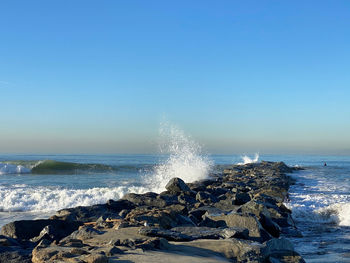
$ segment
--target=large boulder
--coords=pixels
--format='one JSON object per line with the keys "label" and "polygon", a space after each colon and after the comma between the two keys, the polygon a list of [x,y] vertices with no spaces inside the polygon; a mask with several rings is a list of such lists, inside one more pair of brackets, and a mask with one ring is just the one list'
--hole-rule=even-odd
{"label": "large boulder", "polygon": [[141,194],[129,193],[124,196],[123,196],[122,200],[126,200],[136,205],[137,206],[148,206],[161,207],[165,207],[170,204],[164,199],[160,198],[161,197],[157,194],[152,192],[147,192],[149,193]]}
{"label": "large boulder", "polygon": [[216,214],[208,215],[208,219],[209,218],[215,221],[224,221],[228,227],[236,227],[245,228],[249,230],[249,237],[253,240],[263,242],[271,238],[271,237],[267,231],[263,229],[262,225],[260,223],[257,218],[253,215],[249,215],[236,213],[229,213],[231,214],[223,215],[218,215]]}
{"label": "large boulder", "polygon": [[21,240],[29,240],[36,237],[40,235],[41,232],[45,227],[50,226],[52,238],[58,240],[68,235],[77,229],[82,224],[78,222],[69,222],[62,220],[40,219],[42,220],[24,220],[16,221],[9,223],[5,225],[1,228],[1,234],[9,237],[14,238]]}
{"label": "large boulder", "polygon": [[184,192],[187,193],[193,192],[192,191],[186,184],[182,179],[178,178],[174,177],[176,178],[172,178],[165,187],[171,194],[179,194]]}
{"label": "large boulder", "polygon": [[264,247],[262,249],[262,255],[265,260],[265,262],[276,263],[305,263],[304,259],[296,252],[295,252],[293,244],[288,240],[284,238],[277,238],[279,239],[274,238],[266,242]]}
{"label": "large boulder", "polygon": [[109,209],[111,206],[107,204],[97,204],[99,205],[85,206],[81,206],[59,210],[55,215],[50,218],[53,219],[60,219],[73,222],[74,221],[78,221],[86,223],[87,222],[95,221],[102,216],[114,218],[113,217],[117,217],[115,209]]}

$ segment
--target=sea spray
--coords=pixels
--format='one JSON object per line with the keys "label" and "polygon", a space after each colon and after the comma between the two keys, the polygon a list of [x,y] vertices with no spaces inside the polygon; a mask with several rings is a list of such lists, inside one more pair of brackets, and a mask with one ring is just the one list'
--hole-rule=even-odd
{"label": "sea spray", "polygon": [[255,155],[253,159],[246,155],[242,156],[241,158],[243,162],[238,163],[238,165],[243,165],[251,163],[257,163],[259,159],[259,153],[255,153]]}
{"label": "sea spray", "polygon": [[203,155],[201,146],[187,135],[180,129],[174,125],[167,122],[160,125],[160,153],[169,155],[165,162],[155,166],[153,174],[146,177],[146,182],[152,192],[158,192],[165,191],[165,187],[171,178],[178,177],[182,179],[186,182],[191,182],[207,178],[213,163],[207,156]]}

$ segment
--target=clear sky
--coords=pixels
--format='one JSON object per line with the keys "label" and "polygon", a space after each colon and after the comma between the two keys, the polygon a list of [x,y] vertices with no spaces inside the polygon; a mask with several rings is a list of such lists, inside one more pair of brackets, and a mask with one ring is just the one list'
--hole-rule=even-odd
{"label": "clear sky", "polygon": [[2,0],[0,6],[0,153],[151,153],[155,151],[160,121],[165,118],[179,126],[212,153],[248,153],[258,151],[262,153],[350,153],[350,1],[297,1],[223,1],[188,0],[180,1],[144,1],[32,0]]}

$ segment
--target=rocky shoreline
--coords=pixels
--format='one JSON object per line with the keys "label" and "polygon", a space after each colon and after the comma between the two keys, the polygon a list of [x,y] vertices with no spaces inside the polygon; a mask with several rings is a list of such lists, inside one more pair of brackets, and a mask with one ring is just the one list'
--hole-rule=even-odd
{"label": "rocky shoreline", "polygon": [[119,200],[110,200],[105,204],[59,210],[51,219],[15,221],[3,226],[0,234],[0,262],[12,263],[17,262],[84,262],[89,263],[122,262],[126,263],[137,262],[206,262],[305,262],[299,254],[294,251],[293,245],[287,238],[291,236],[300,236],[291,216],[291,212],[283,203],[288,197],[288,190],[293,181],[287,174],[299,169],[289,167],[281,162],[263,162],[255,164],[223,166],[221,172],[214,174],[207,180],[187,184],[178,178],[172,178],[163,193],[128,194]]}

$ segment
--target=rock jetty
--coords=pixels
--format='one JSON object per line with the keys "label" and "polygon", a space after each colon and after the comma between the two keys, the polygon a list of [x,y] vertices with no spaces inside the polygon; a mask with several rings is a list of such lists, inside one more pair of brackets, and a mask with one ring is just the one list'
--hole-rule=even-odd
{"label": "rock jetty", "polygon": [[186,184],[180,177],[171,179],[162,193],[128,194],[119,200],[110,200],[105,204],[65,209],[59,211],[49,219],[16,221],[3,226],[0,234],[0,262],[12,263],[17,262],[31,262],[35,263],[50,262],[102,263],[107,262],[153,262],[180,262],[185,263],[194,262],[269,262],[273,263],[284,262],[296,263],[304,261],[294,248],[288,237],[302,234],[297,229],[291,216],[291,212],[283,203],[288,197],[288,190],[293,181],[287,174],[298,169],[286,166],[283,162],[263,162],[254,164],[226,166],[206,180]]}

